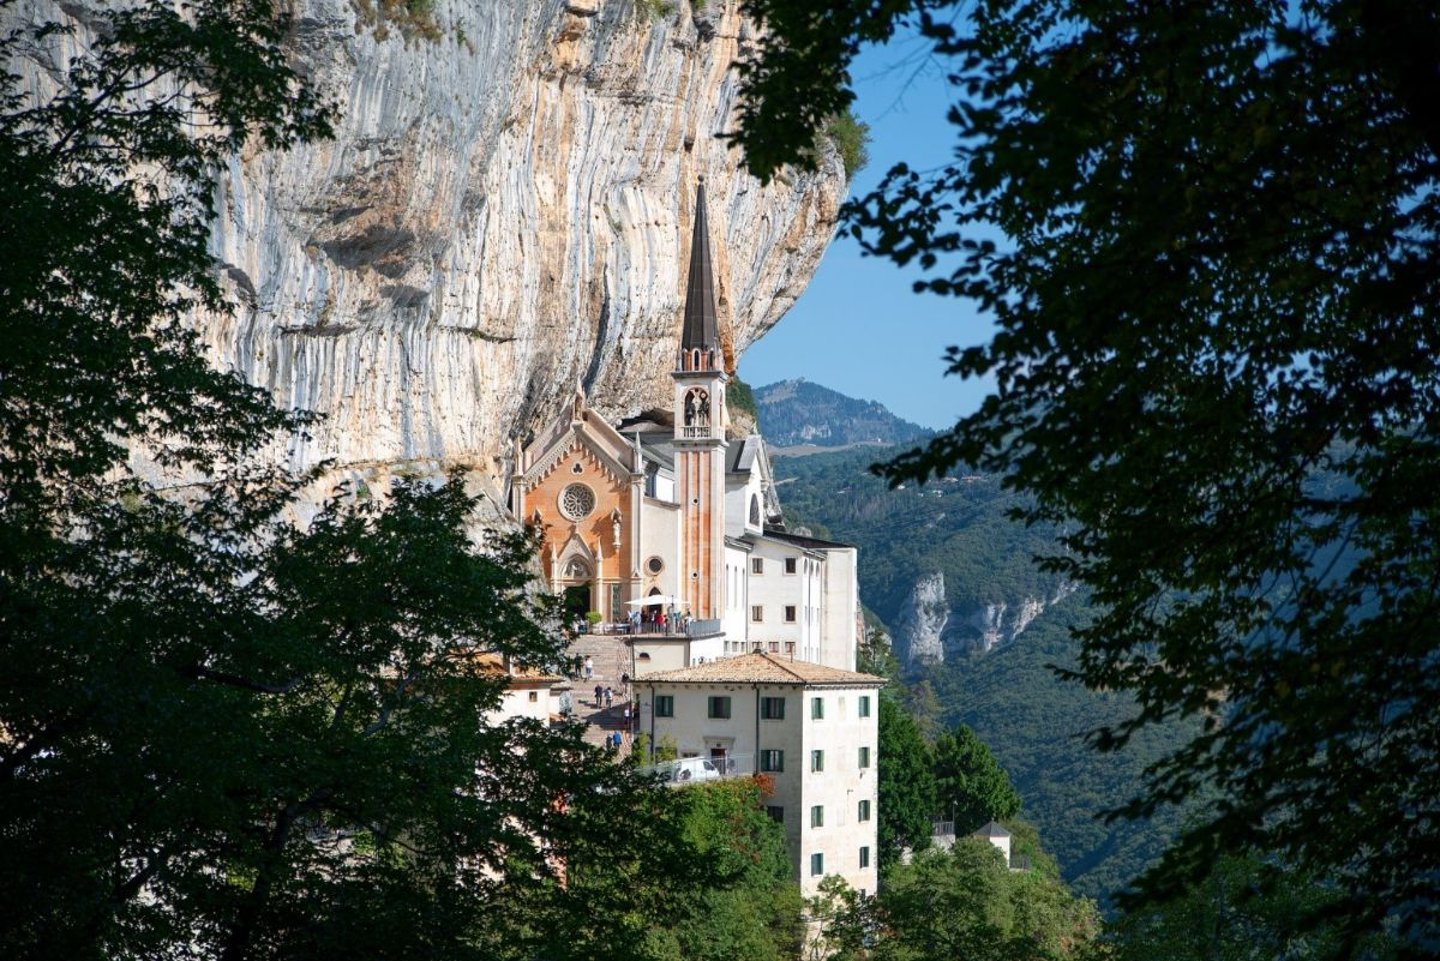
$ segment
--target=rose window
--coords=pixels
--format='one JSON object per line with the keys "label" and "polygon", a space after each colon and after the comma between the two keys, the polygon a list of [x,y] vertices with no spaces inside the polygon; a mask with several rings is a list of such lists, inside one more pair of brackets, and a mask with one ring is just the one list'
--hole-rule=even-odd
{"label": "rose window", "polygon": [[571,520],[580,520],[588,516],[594,511],[596,504],[595,494],[589,487],[583,484],[575,483],[567,486],[563,491],[560,498],[560,508],[562,513]]}

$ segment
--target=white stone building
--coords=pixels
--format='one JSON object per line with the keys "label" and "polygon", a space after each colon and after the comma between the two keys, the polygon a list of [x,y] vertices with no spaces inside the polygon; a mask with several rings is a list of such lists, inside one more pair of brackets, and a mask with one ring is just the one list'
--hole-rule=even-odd
{"label": "white stone building", "polygon": [[[680,780],[702,780],[732,773],[758,772],[773,781],[773,792],[767,800],[770,815],[783,824],[795,872],[805,896],[814,895],[824,875],[839,875],[857,890],[876,890],[878,698],[883,678],[766,653],[745,654],[674,671],[651,674],[636,682],[640,729],[657,745],[672,740],[682,760],[674,768]],[[685,763],[687,757],[708,760],[703,766]]]}

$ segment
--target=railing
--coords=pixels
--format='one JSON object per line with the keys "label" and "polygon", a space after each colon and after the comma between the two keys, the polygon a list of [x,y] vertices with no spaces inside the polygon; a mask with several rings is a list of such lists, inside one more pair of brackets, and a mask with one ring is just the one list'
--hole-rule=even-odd
{"label": "railing", "polygon": [[755,773],[752,753],[719,756],[684,758],[640,767],[642,773],[657,774],[660,779],[673,785],[680,786],[708,781],[750,776]]}
{"label": "railing", "polygon": [[707,637],[722,633],[722,623],[720,619],[692,619],[686,625],[685,632],[688,637]]}

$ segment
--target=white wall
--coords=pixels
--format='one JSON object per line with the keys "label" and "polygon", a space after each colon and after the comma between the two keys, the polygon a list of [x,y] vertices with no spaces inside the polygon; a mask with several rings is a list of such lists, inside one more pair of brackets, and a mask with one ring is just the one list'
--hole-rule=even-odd
{"label": "white wall", "polygon": [[[755,650],[754,642],[760,642],[762,650],[821,664],[820,626],[821,578],[819,561],[808,552],[774,540],[764,539],[756,542],[747,566],[749,599],[746,614],[750,649]],[[784,573],[786,558],[795,561],[795,574]],[[762,607],[763,620],[756,622],[752,617],[756,606]],[[794,608],[794,621],[786,621],[787,607]],[[762,573],[754,573],[753,561],[761,561]]]}
{"label": "white wall", "polygon": [[725,634],[725,654],[742,653],[747,650],[746,641],[748,630],[749,595],[748,582],[749,551],[727,543],[724,552],[724,605],[722,611],[722,628]]}
{"label": "white wall", "polygon": [[[872,893],[876,890],[878,808],[876,790],[878,688],[824,688],[769,684],[684,684],[659,682],[638,686],[641,730],[654,736],[654,744],[669,734],[682,755],[708,756],[718,746],[733,755],[748,755],[758,770],[762,750],[783,751],[783,770],[769,773],[775,792],[764,804],[782,807],[784,826],[793,869],[805,896],[814,896],[824,875],[811,876],[811,854],[824,854],[824,874],[838,874],[852,886]],[[783,697],[786,712],[783,721],[760,718],[760,698]],[[710,696],[729,696],[732,702],[730,719],[708,718]],[[674,717],[654,718],[654,696],[667,694],[674,699]],[[811,719],[811,698],[823,699],[825,715],[820,721]],[[825,809],[824,825],[811,827],[811,807],[818,805]],[[824,751],[824,770],[810,771],[812,750]],[[870,747],[870,767],[859,768],[859,747]],[[870,820],[858,821],[859,802],[870,801]],[[870,865],[864,869],[859,866],[860,847],[869,847]],[[869,697],[870,716],[859,717],[859,698]]]}
{"label": "white wall", "polygon": [[[676,505],[662,502],[647,497],[643,498],[640,545],[641,596],[649,595],[657,587],[662,595],[673,596],[677,595],[679,556],[680,508]],[[663,570],[657,575],[650,572],[646,563],[653,556],[658,556],[663,562]]]}
{"label": "white wall", "polygon": [[[878,687],[806,690],[803,708],[803,756],[805,766],[803,789],[804,825],[799,861],[801,888],[808,897],[816,894],[821,877],[811,876],[811,854],[823,853],[825,875],[840,875],[851,887],[874,893],[877,883],[877,841],[878,807],[877,784],[878,720]],[[823,804],[826,819],[823,827],[809,828],[810,807]],[[824,751],[824,771],[816,773],[810,771],[810,752],[817,750]],[[811,718],[811,699],[819,697],[824,705],[824,719]],[[859,768],[859,747],[870,748],[869,768]],[[869,801],[869,820],[862,822],[858,818],[860,801]],[[860,848],[869,848],[869,867],[860,868]],[[860,717],[860,700],[868,697],[869,717]]]}
{"label": "white wall", "polygon": [[821,601],[821,663],[847,670],[855,670],[858,645],[859,600],[858,595],[858,551],[853,547],[825,549]]}

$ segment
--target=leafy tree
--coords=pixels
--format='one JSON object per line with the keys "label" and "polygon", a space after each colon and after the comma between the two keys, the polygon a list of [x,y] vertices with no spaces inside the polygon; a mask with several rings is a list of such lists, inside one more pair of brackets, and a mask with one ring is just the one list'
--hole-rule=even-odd
{"label": "leafy tree", "polygon": [[776,961],[798,957],[803,931],[801,919],[803,901],[794,874],[781,825],[766,814],[761,802],[763,785],[755,779],[737,779],[671,791],[674,799],[667,835],[678,839],[670,870],[638,875],[636,894],[653,904],[648,957],[660,961]]}
{"label": "leafy tree", "polygon": [[28,7],[0,0],[0,384],[0,832],[0,956],[16,959],[415,957],[558,958],[637,947],[645,936],[605,902],[575,898],[565,876],[603,836],[613,857],[661,847],[657,822],[635,816],[656,793],[582,741],[578,730],[486,721],[505,687],[488,654],[554,670],[563,660],[547,608],[529,598],[528,543],[470,534],[475,502],[459,479],[398,485],[380,497],[339,490],[303,529],[284,520],[306,478],[255,462],[256,451],[303,427],[306,417],[275,409],[267,395],[208,365],[189,320],[227,310],[208,249],[216,171],[245,144],[278,148],[327,133],[329,110],[298,78],[280,44],[289,27],[270,0],[146,0],[57,10],[84,27],[33,25]]}
{"label": "leafy tree", "polygon": [[900,696],[904,689],[899,680],[900,670],[898,659],[894,655],[890,639],[882,627],[868,626],[859,643],[856,658],[856,671],[887,678],[886,691],[895,696]]}
{"label": "leafy tree", "polygon": [[888,693],[882,692],[879,703],[877,759],[877,828],[878,862],[882,868],[898,859],[903,849],[921,850],[930,844],[936,799],[930,751],[915,723]]}
{"label": "leafy tree", "polygon": [[[1322,917],[1340,896],[1334,889],[1292,873],[1275,870],[1274,866],[1247,859],[1224,858],[1199,882],[1168,904],[1152,906],[1124,917],[1107,929],[1104,939],[1116,961],[1144,961],[1159,957],[1181,961],[1214,961],[1250,958],[1292,958],[1298,961],[1321,961],[1342,956],[1346,945],[1340,927],[1326,922],[1316,925],[1305,920]],[[1397,946],[1392,936],[1376,935],[1357,947],[1360,957],[1380,959],[1395,957]]]}
{"label": "leafy tree", "polygon": [[1141,794],[1122,813],[1143,818],[1175,800],[1197,796],[1202,813],[1142,884],[1149,895],[1181,892],[1225,851],[1265,851],[1350,893],[1338,907],[1355,933],[1394,917],[1416,946],[1440,942],[1440,822],[1423,814],[1440,791],[1437,643],[1437,483],[1440,479],[1440,369],[1436,356],[1440,269],[1440,10],[1402,0],[1168,3],[987,0],[964,10],[951,0],[841,2],[820,15],[796,0],[755,0],[770,37],[747,70],[746,158],[765,175],[802,154],[810,130],[850,102],[847,67],[858,46],[909,22],[933,42],[960,99],[947,115],[956,135],[956,162],[926,175],[898,166],[876,192],[849,207],[849,225],[871,251],[928,271],[919,289],[974,299],[998,328],[991,342],[951,352],[951,373],[994,378],[994,394],[950,432],[888,468],[890,477],[923,479],[967,463],[1003,475],[1008,486],[1033,497],[1016,508],[1024,520],[1062,524],[1064,549],[1046,565],[1088,589],[1100,612],[1083,631],[1078,677],[1097,689],[1135,692],[1135,715],[1095,734],[1100,749],[1118,749],[1149,726],[1185,716],[1203,725],[1194,739],[1151,766]]}
{"label": "leafy tree", "polygon": [[999,851],[982,838],[959,838],[953,849],[921,851],[911,862],[891,866],[876,898],[863,898],[839,884],[822,890],[822,944],[842,959],[870,958],[874,961],[947,961],[960,957],[972,961],[1012,961],[1016,959],[1060,959],[1087,956],[1100,928],[1094,903],[1074,897],[1057,878],[1035,871],[1011,872]]}
{"label": "leafy tree", "polygon": [[962,724],[940,735],[933,746],[935,779],[940,813],[949,815],[954,821],[956,835],[970,834],[991,820],[1007,820],[1019,814],[1021,801],[1008,776],[988,748],[969,727]]}

